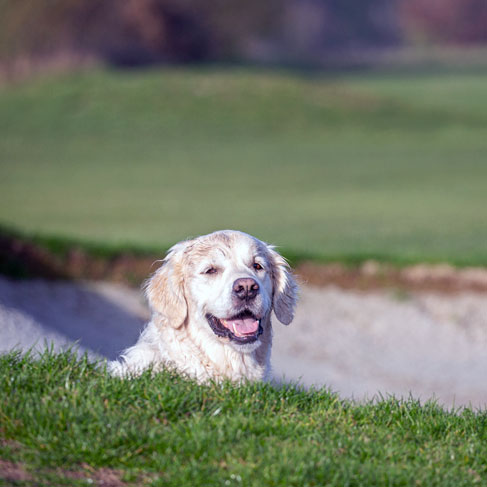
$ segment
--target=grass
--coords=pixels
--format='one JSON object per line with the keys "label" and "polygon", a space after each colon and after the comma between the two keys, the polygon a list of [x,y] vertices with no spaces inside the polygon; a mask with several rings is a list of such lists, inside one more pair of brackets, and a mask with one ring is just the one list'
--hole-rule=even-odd
{"label": "grass", "polygon": [[446,260],[452,262],[487,263],[487,165],[484,158],[487,151],[487,73],[434,73],[307,76],[292,72],[221,68],[173,69],[131,72],[101,71],[38,80],[0,90],[0,221],[21,231],[106,245],[165,248],[177,240],[222,228],[240,228],[284,248],[291,254],[343,260],[373,256],[392,261]]}
{"label": "grass", "polygon": [[[200,386],[168,371],[151,377],[149,373],[130,381],[110,377],[99,367],[69,353],[56,355],[47,353],[37,359],[13,353],[0,357],[0,459],[14,462],[28,474],[28,480],[18,481],[17,485],[87,485],[88,479],[73,476],[72,472],[81,471],[89,478],[105,467],[115,471],[126,485],[203,486],[211,485],[278,486],[397,486],[401,485],[454,486],[487,485],[487,411],[445,411],[432,402],[421,404],[413,399],[382,398],[374,402],[359,404],[343,400],[325,389],[305,391],[292,386],[278,387],[261,383],[238,386],[227,383]],[[0,485],[13,485],[4,477]]]}

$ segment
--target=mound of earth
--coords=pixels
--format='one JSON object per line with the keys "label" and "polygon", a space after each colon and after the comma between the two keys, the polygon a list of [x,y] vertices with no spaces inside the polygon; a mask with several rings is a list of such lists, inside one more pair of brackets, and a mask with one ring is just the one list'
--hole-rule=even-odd
{"label": "mound of earth", "polygon": [[[54,242],[57,252],[48,249],[48,247],[23,236],[0,229],[0,274],[24,278],[68,279],[97,281],[101,280],[130,285],[140,285],[157,267],[156,263],[163,255],[143,254],[127,251],[112,253],[103,248],[96,251],[65,242]],[[447,264],[420,264],[403,267],[372,261],[366,261],[359,265],[349,266],[338,263],[322,264],[312,261],[299,261],[296,266],[296,273],[302,282],[318,286],[336,285],[341,288],[366,290],[393,287],[408,290],[427,290],[445,293],[457,293],[463,291],[472,291],[487,292],[487,269],[476,267],[457,268]]]}

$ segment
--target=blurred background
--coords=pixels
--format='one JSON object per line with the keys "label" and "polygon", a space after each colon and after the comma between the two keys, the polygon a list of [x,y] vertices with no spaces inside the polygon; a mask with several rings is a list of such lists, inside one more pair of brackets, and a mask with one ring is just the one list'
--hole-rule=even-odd
{"label": "blurred background", "polygon": [[0,0],[0,221],[4,227],[34,234],[106,244],[163,249],[177,240],[223,228],[239,228],[281,246],[289,255],[333,260],[373,258],[412,262],[427,260],[487,264],[487,162],[487,5],[484,0],[278,0],[267,1],[119,0],[88,2],[81,0]]}
{"label": "blurred background", "polygon": [[[118,281],[137,285],[155,269],[153,262],[178,240],[224,228],[241,229],[275,245],[296,266],[302,285],[298,315],[292,328],[277,327],[273,357],[276,373],[304,383],[325,384],[346,395],[359,397],[380,392],[438,397],[447,404],[486,404],[485,373],[487,262],[487,6],[486,0],[213,0],[0,0],[0,272],[10,277],[63,277]],[[138,291],[101,284],[16,281],[0,276],[0,350],[43,343],[46,339],[59,345],[74,343],[111,359],[134,342],[148,314]],[[314,288],[309,283],[334,286]]]}

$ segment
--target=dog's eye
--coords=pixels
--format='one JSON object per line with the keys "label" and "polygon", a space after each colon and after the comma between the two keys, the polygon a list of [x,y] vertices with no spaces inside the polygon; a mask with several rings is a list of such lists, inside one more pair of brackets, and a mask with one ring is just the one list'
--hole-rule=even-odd
{"label": "dog's eye", "polygon": [[254,263],[253,266],[254,269],[258,271],[263,270],[263,266],[262,265],[258,263]]}
{"label": "dog's eye", "polygon": [[217,273],[217,269],[216,268],[212,266],[213,267],[209,267],[204,273],[204,274],[208,274],[208,275]]}

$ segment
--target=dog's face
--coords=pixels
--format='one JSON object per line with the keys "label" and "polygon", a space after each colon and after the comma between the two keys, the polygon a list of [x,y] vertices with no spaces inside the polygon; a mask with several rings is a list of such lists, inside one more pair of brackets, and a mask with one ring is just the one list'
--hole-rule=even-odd
{"label": "dog's face", "polygon": [[149,281],[147,287],[147,296],[154,312],[162,314],[170,325],[177,328],[188,325],[195,326],[210,340],[225,341],[238,351],[249,352],[260,346],[260,337],[266,326],[270,326],[270,314],[273,309],[277,317],[283,324],[289,324],[293,318],[297,287],[286,262],[272,247],[242,232],[230,231],[220,231],[175,245],[169,252],[161,267]]}

